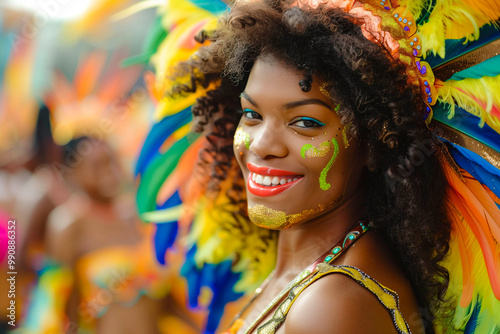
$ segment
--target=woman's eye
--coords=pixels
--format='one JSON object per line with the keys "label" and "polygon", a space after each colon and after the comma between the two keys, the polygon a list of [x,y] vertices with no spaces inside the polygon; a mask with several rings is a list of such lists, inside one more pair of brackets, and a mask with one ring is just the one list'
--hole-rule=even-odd
{"label": "woman's eye", "polygon": [[262,119],[262,116],[258,113],[250,109],[244,109],[243,112],[244,117],[248,119],[254,119],[258,120]]}
{"label": "woman's eye", "polygon": [[303,128],[320,127],[325,125],[325,124],[319,121],[312,118],[303,117],[292,123],[292,125],[297,126]]}

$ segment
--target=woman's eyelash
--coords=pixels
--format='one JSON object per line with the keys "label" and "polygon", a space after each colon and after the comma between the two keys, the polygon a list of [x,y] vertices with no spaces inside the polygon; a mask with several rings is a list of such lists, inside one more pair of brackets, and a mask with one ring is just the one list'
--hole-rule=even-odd
{"label": "woman's eyelash", "polygon": [[[325,126],[325,123],[323,123],[316,119],[308,117],[302,117],[292,122],[291,125],[294,125],[298,127],[305,128],[313,128],[318,127]],[[247,108],[243,109],[239,109],[238,111],[245,117],[249,119],[261,119],[262,117],[259,113],[251,109]],[[303,123],[302,125],[299,123]]]}
{"label": "woman's eyelash", "polygon": [[[292,124],[300,127],[316,127],[325,126],[325,124],[315,119],[307,117],[301,117],[301,118],[293,122]],[[301,122],[305,124],[304,125],[299,125],[297,124]],[[306,122],[309,122],[309,126],[307,124],[306,126]]]}
{"label": "woman's eyelash", "polygon": [[[246,108],[241,112],[245,115],[244,116],[250,119],[257,119],[261,117],[258,113],[251,109]],[[252,117],[249,116],[251,115]]]}

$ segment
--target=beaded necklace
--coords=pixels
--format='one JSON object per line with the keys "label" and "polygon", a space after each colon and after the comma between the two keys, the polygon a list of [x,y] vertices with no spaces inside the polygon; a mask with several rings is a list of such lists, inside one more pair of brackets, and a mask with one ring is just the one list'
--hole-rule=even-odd
{"label": "beaded necklace", "polygon": [[[283,298],[287,294],[296,286],[305,280],[317,274],[317,266],[321,263],[331,264],[336,259],[351,245],[368,230],[369,226],[368,221],[360,221],[345,234],[345,236],[338,241],[333,248],[325,253],[300,273],[291,281],[284,288],[267,306],[251,324],[244,333],[245,334],[251,333],[254,329],[262,320]],[[247,304],[243,308],[235,317],[228,330],[223,334],[231,334],[236,333],[243,324],[243,322],[240,317],[256,299],[267,285],[275,272],[273,270],[260,287],[255,290],[254,294]]]}

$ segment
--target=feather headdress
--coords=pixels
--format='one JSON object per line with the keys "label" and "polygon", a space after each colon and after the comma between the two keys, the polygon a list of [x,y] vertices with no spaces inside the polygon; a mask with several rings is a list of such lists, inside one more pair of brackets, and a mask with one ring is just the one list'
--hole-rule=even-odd
{"label": "feather headdress", "polygon": [[[449,164],[443,162],[449,185],[448,208],[453,224],[453,231],[450,254],[444,262],[452,277],[448,294],[458,300],[452,325],[435,322],[436,332],[454,331],[494,333],[500,328],[500,311],[500,256],[499,249],[500,227],[500,108],[498,92],[500,81],[500,31],[498,27],[500,4],[493,0],[382,0],[374,1],[310,0],[308,4],[324,3],[341,8],[353,15],[365,19],[364,36],[386,48],[391,55],[406,65],[409,84],[418,86],[428,107],[423,116],[431,128],[442,138],[453,161]],[[199,150],[203,151],[206,139],[189,134],[190,108],[197,96],[193,94],[181,100],[163,100],[159,93],[158,119],[145,143],[135,171],[141,179],[138,196],[138,206],[143,219],[157,223],[156,250],[159,261],[165,264],[165,253],[175,242],[179,227],[188,230],[186,263],[181,273],[188,279],[191,304],[195,306],[202,287],[209,287],[213,293],[206,333],[214,332],[226,303],[236,299],[262,281],[274,264],[275,234],[255,229],[221,191],[217,198],[206,198],[203,186],[207,181],[206,173],[196,171],[195,165]],[[167,38],[158,40],[152,61],[157,67],[156,93],[164,91],[171,83],[163,79],[170,65],[189,56],[200,46],[193,43],[195,34],[212,27],[219,13],[225,9],[225,4],[219,1],[186,0],[167,3],[162,9],[162,28]],[[222,228],[221,220],[230,221],[235,228],[229,230]],[[259,270],[254,270],[256,261],[260,263]],[[237,237],[245,230],[245,238]],[[230,174],[225,182],[232,182]]]}
{"label": "feather headdress", "polygon": [[139,66],[122,69],[116,65],[124,55],[120,52],[116,52],[109,56],[106,52],[94,51],[84,57],[78,66],[71,83],[61,71],[55,69],[53,80],[53,88],[45,94],[44,100],[51,113],[54,140],[61,145],[65,144],[71,140],[83,136],[87,136],[100,140],[107,140],[117,149],[121,156],[131,160],[139,149],[141,144],[141,135],[146,132],[148,120],[146,114],[141,112],[149,101],[145,89],[139,88],[132,90],[142,71]]}

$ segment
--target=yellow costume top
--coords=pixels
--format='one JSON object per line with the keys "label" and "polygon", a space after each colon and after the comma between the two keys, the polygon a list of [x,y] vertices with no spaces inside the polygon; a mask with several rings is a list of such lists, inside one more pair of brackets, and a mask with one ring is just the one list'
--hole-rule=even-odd
{"label": "yellow costume top", "polygon": [[133,306],[144,294],[153,299],[157,299],[165,297],[169,290],[172,282],[170,270],[157,264],[152,251],[152,242],[150,237],[147,233],[140,243],[132,245],[120,245],[107,247],[90,252],[84,255],[77,260],[73,271],[69,268],[47,260],[45,267],[40,273],[37,284],[32,295],[30,306],[22,328],[23,333],[45,333],[63,331],[68,322],[65,312],[66,305],[70,297],[72,290],[77,289],[79,295],[78,312],[79,317],[78,324],[79,331],[83,333],[94,332],[97,319],[103,316],[110,306],[118,304],[126,306]]}
{"label": "yellow costume top", "polygon": [[83,327],[93,327],[97,318],[101,317],[112,304],[134,305],[142,295],[146,295],[151,298],[155,299],[164,297],[167,293],[169,288],[169,269],[159,265],[154,258],[150,237],[145,237],[143,241],[135,245],[114,246],[97,250],[87,254],[78,259],[75,265],[76,283],[80,296],[79,310],[80,322]]}
{"label": "yellow costume top", "polygon": [[[257,334],[274,334],[284,322],[291,307],[301,293],[309,286],[316,281],[324,276],[331,274],[343,274],[351,278],[374,294],[382,305],[389,311],[395,327],[398,333],[411,333],[407,324],[399,308],[399,302],[398,295],[393,291],[378,282],[359,269],[351,266],[336,266],[323,263],[317,265],[318,273],[312,276],[301,283],[294,286],[290,291],[288,295],[278,307],[271,318],[262,325],[258,327]],[[241,328],[244,323],[240,318],[234,322],[234,324],[225,334],[234,334]]]}

